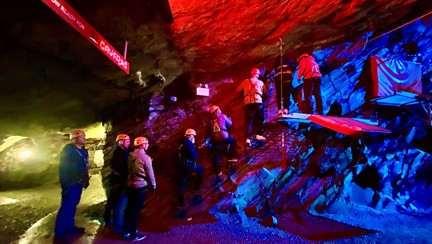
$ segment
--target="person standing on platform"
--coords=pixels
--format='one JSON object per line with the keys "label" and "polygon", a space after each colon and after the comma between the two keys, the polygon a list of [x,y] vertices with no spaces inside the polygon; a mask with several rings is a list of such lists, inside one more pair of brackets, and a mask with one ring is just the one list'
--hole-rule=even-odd
{"label": "person standing on platform", "polygon": [[304,97],[306,109],[305,113],[311,114],[313,110],[311,102],[312,94],[315,98],[316,104],[316,110],[317,114],[322,115],[323,113],[323,107],[320,84],[321,86],[321,78],[322,76],[320,71],[319,66],[314,57],[304,52],[299,58],[299,67],[297,79],[298,77],[299,81],[303,77],[303,83]]}
{"label": "person standing on platform", "polygon": [[109,190],[107,201],[105,208],[104,216],[105,226],[113,229],[117,233],[122,233],[124,226],[124,211],[127,199],[126,194],[127,187],[128,169],[129,148],[130,144],[130,137],[126,134],[118,134],[116,138],[116,143],[117,145],[113,152],[113,155],[110,161],[111,172],[109,177],[109,181],[110,185]]}
{"label": "person standing on platform", "polygon": [[255,136],[255,140],[265,140],[265,136],[262,136],[263,132],[264,114],[263,97],[267,91],[267,89],[263,81],[259,80],[260,72],[258,68],[253,68],[251,71],[250,78],[246,79],[237,87],[236,91],[239,92],[243,91],[245,108],[245,120],[247,125],[246,134],[246,144],[251,147],[251,140]]}
{"label": "person standing on platform", "polygon": [[145,153],[149,146],[149,140],[145,137],[137,137],[134,141],[135,150],[130,153],[128,161],[128,174],[127,191],[128,201],[125,213],[124,227],[125,225],[124,234],[124,238],[125,238],[131,241],[139,241],[147,237],[137,231],[137,227],[140,214],[149,186],[152,191],[155,191],[156,187],[156,182],[152,164],[152,159]]}
{"label": "person standing on platform", "polygon": [[85,229],[76,226],[74,218],[78,205],[80,201],[83,188],[86,189],[89,185],[90,178],[88,172],[88,152],[84,145],[85,145],[85,133],[81,130],[73,130],[70,134],[71,143],[67,144],[63,149],[60,155],[59,172],[59,178],[62,191],[61,194],[61,204],[56,217],[54,243],[58,243],[67,242],[67,235],[75,235],[84,233]]}

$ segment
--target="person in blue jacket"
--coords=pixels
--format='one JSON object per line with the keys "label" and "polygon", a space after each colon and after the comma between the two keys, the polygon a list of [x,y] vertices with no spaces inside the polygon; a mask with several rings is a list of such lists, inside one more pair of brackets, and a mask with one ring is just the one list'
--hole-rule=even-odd
{"label": "person in blue jacket", "polygon": [[187,179],[193,174],[196,174],[194,184],[194,196],[192,200],[196,205],[202,201],[201,193],[200,195],[199,191],[203,181],[204,171],[204,167],[197,162],[198,152],[195,148],[195,142],[196,130],[188,128],[186,131],[178,152],[179,153],[180,181],[180,187],[178,195],[178,207],[183,209],[184,205],[184,193]]}
{"label": "person in blue jacket", "polygon": [[71,142],[64,147],[60,155],[59,174],[59,178],[62,191],[61,194],[61,204],[56,217],[55,226],[55,240],[61,238],[65,238],[67,234],[71,234],[71,235],[84,233],[84,228],[76,227],[74,218],[77,207],[80,201],[83,188],[86,189],[89,185],[88,162],[88,152],[84,145],[85,145],[85,133],[81,130],[73,130],[70,134],[70,138]]}

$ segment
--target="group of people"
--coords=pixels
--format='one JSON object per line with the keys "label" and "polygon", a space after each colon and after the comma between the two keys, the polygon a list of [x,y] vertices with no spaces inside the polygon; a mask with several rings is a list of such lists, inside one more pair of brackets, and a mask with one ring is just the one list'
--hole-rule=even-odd
{"label": "group of people", "polygon": [[[109,186],[104,214],[105,227],[111,231],[120,234],[129,241],[140,241],[146,237],[136,230],[141,212],[148,190],[156,190],[156,181],[151,158],[146,152],[150,144],[146,137],[136,137],[132,148],[130,137],[126,134],[118,134],[116,138],[116,144],[109,163],[111,170],[109,177]],[[61,204],[56,218],[54,243],[68,243],[68,237],[72,235],[79,235],[85,233],[85,228],[76,227],[74,217],[81,198],[82,191],[88,187],[90,179],[88,169],[88,152],[85,146],[85,132],[81,130],[75,130],[70,133],[70,143],[65,146],[60,154],[59,177],[62,190]],[[181,209],[185,206],[184,195],[187,180],[192,177],[194,181],[194,195],[192,199],[194,204],[199,204],[202,200],[200,192],[204,174],[204,167],[197,162],[198,153],[195,143],[196,130],[192,129],[187,129],[178,151],[180,183],[178,193],[178,204]],[[215,175],[220,176],[222,172],[220,167],[221,157],[229,154],[229,161],[233,161],[237,141],[229,135],[228,130],[232,125],[231,119],[221,112],[220,108],[216,106],[211,106],[211,121],[209,131],[212,152],[215,162]]]}
{"label": "group of people", "polygon": [[[237,142],[230,134],[230,129],[232,126],[232,121],[230,117],[224,114],[218,106],[214,105],[210,107],[210,119],[207,134],[208,139],[205,146],[210,149],[211,157],[213,161],[215,175],[217,180],[221,180],[222,172],[221,164],[223,156],[227,158],[227,162],[234,163],[238,160],[235,157]],[[192,198],[192,204],[199,204],[202,200],[200,192],[204,174],[204,167],[197,162],[198,152],[195,142],[196,131],[190,128],[185,131],[184,137],[178,151],[179,155],[179,170],[181,178],[180,187],[178,194],[178,207],[182,210],[185,204],[184,196],[187,180],[189,179],[193,180],[193,186],[194,194]]]}
{"label": "group of people", "polygon": [[[146,237],[137,231],[138,218],[148,190],[156,190],[156,182],[151,159],[146,152],[149,146],[149,142],[147,138],[141,136],[135,138],[132,151],[130,145],[130,137],[126,134],[118,134],[116,140],[116,145],[110,161],[111,171],[109,178],[110,185],[104,215],[105,225],[122,234],[125,239],[136,241],[141,240]],[[67,235],[82,234],[85,230],[75,225],[74,216],[83,190],[89,186],[90,179],[88,169],[88,152],[85,146],[85,133],[81,130],[75,130],[70,133],[70,143],[65,146],[60,155],[59,174],[61,189],[61,204],[56,217],[55,228],[55,240],[62,244]],[[252,68],[250,78],[244,80],[237,88],[237,92],[243,92],[245,108],[245,120],[247,124],[245,132],[247,145],[251,145],[251,140],[265,140],[263,133],[264,113],[263,98],[267,90],[265,83],[259,78],[261,74],[259,68]],[[229,130],[232,125],[232,119],[224,114],[219,107],[214,105],[210,107],[210,120],[208,133],[210,140],[209,146],[214,163],[216,176],[222,176],[221,159],[224,155],[228,161],[235,162],[236,140],[230,135]],[[200,203],[202,199],[199,193],[204,174],[204,167],[197,162],[198,152],[195,146],[196,131],[188,128],[178,150],[180,179],[178,194],[178,204],[180,208],[185,207],[184,195],[187,179],[194,178],[194,190],[193,203]],[[321,78],[319,67],[313,56],[304,54],[299,57],[298,79],[303,81],[305,113],[312,113],[311,96],[315,96],[317,113],[323,115],[323,107],[320,88]],[[278,113],[280,115],[289,113],[290,97],[292,93],[293,65],[286,57],[280,56],[276,60],[274,67],[274,78],[276,85]],[[126,207],[122,208],[123,202],[127,202]]]}
{"label": "group of people", "polygon": [[[114,149],[110,164],[112,170],[109,178],[110,186],[104,214],[105,226],[112,227],[118,232],[122,234],[125,239],[132,241],[143,240],[146,237],[137,231],[137,226],[140,212],[142,208],[146,194],[149,188],[154,191],[157,187],[152,165],[152,159],[145,153],[149,146],[149,142],[147,138],[143,137],[137,137],[134,141],[134,149],[130,150],[130,137],[126,134],[118,134],[116,140],[116,148]],[[76,226],[74,218],[76,212],[77,206],[80,201],[82,190],[88,188],[90,179],[88,169],[88,153],[85,147],[85,133],[81,130],[75,130],[70,133],[71,143],[67,144],[63,149],[60,156],[59,173],[59,177],[62,190],[61,204],[56,218],[54,242],[61,243],[68,243],[68,236],[84,233],[85,229]],[[121,209],[121,201],[127,199],[127,204],[125,209]]]}
{"label": "group of people", "polygon": [[[263,133],[264,112],[263,99],[267,90],[265,83],[262,79],[270,79],[275,81],[276,97],[279,116],[289,113],[291,94],[294,101],[299,102],[293,91],[293,86],[292,84],[295,72],[295,67],[293,62],[285,56],[277,55],[272,71],[265,77],[258,68],[252,68],[250,78],[246,79],[237,87],[237,91],[242,92],[244,96],[246,129],[246,144],[250,145],[252,139],[261,140],[265,140]],[[303,80],[304,106],[304,112],[308,114],[312,114],[313,110],[311,99],[313,95],[315,97],[317,114],[323,115],[323,106],[321,94],[321,74],[319,66],[314,57],[304,52],[298,59],[298,67],[297,80]]]}

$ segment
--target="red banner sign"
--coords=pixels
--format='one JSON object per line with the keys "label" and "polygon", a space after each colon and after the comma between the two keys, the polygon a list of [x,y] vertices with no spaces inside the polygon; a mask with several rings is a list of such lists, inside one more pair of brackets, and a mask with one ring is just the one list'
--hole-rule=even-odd
{"label": "red banner sign", "polygon": [[109,58],[118,66],[128,74],[130,66],[128,61],[123,57],[101,36],[91,25],[86,22],[84,18],[79,15],[66,1],[62,0],[42,0],[42,1],[68,23],[83,36]]}

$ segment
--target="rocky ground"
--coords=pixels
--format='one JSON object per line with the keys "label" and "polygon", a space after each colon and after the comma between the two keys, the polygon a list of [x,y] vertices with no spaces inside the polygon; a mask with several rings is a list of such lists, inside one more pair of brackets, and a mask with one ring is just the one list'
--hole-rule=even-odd
{"label": "rocky ground", "polygon": [[[327,219],[305,218],[296,223],[309,228],[300,233],[298,226],[286,231],[278,227],[264,227],[257,218],[248,218],[243,214],[235,213],[222,213],[213,208],[208,212],[197,213],[190,218],[178,219],[174,218],[161,220],[156,216],[147,216],[144,211],[140,228],[148,237],[142,242],[162,243],[304,243],[432,243],[432,223],[430,216],[397,214],[376,212],[372,209],[354,205],[348,206],[334,206],[342,211],[325,212],[323,216]],[[54,219],[59,202],[60,191],[57,185],[48,186],[11,192],[1,192],[0,196],[4,204],[0,205],[0,243],[52,243]],[[80,237],[75,243],[125,243],[120,237],[106,232],[100,223],[104,200],[103,191],[100,182],[100,177],[92,177],[92,186],[85,191],[77,213],[77,224],[86,227],[86,234]],[[339,239],[335,234],[335,240],[327,237],[321,239],[319,233],[324,227],[321,221],[326,221],[326,225],[338,223],[328,220],[327,218],[363,229],[368,229],[367,234],[347,236]],[[16,199],[18,202],[7,204],[6,199]],[[311,224],[310,221],[318,221]]]}

